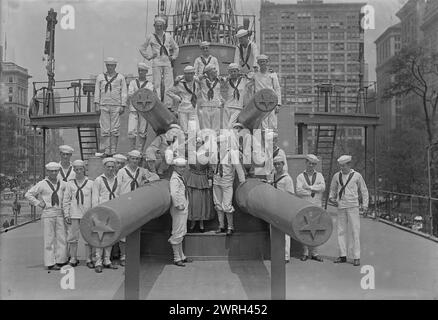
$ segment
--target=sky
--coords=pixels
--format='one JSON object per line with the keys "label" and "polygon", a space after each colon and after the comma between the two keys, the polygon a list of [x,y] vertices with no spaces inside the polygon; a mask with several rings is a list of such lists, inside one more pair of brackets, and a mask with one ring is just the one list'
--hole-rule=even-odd
{"label": "sky", "polygon": [[[52,7],[58,14],[58,23],[56,27],[55,53],[56,61],[56,79],[67,79],[84,78],[103,71],[103,57],[110,56],[116,57],[119,61],[119,71],[126,74],[135,72],[137,63],[144,60],[138,52],[138,47],[144,40],[146,32],[152,31],[153,18],[157,11],[157,0],[0,0],[2,7],[2,29],[0,33],[3,41],[6,33],[7,44],[6,61],[11,61],[28,69],[33,81],[46,80],[45,63],[43,59],[47,12]],[[375,7],[376,30],[366,30],[365,37],[365,58],[369,68],[369,81],[375,81],[375,66],[376,58],[374,41],[388,27],[399,21],[395,14],[407,0],[369,0],[367,3]],[[75,30],[62,30],[60,23],[62,17],[61,8],[66,5],[72,5],[75,11]],[[260,0],[236,0],[237,10],[241,11],[245,7],[245,14],[255,14],[258,18],[260,11]],[[325,2],[365,2],[352,0],[325,0]],[[289,3],[297,1],[271,0],[275,3]],[[175,1],[167,0],[174,7]]]}

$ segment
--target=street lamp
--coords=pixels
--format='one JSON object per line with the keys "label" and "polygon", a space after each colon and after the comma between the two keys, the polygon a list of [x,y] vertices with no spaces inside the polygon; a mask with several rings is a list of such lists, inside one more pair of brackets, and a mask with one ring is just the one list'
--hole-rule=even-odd
{"label": "street lamp", "polygon": [[432,203],[432,199],[431,201],[432,195],[431,175],[431,169],[430,165],[431,157],[431,150],[434,146],[438,145],[438,141],[436,141],[426,146],[427,152],[427,161],[428,181],[428,190],[429,210],[429,215],[431,227],[431,233],[432,237],[434,235],[433,231],[433,220]]}

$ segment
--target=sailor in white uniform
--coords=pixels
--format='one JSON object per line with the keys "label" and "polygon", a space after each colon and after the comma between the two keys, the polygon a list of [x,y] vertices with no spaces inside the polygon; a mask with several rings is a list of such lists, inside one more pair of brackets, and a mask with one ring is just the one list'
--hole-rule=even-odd
{"label": "sailor in white uniform", "polygon": [[[130,101],[129,103],[130,107],[130,111],[128,119],[128,138],[131,145],[131,149],[136,149],[142,152],[147,138],[147,134],[148,124],[145,118],[139,114],[137,110],[134,107]],[[148,71],[148,67],[145,63],[141,62],[137,65],[138,69],[138,78],[134,79],[129,83],[128,92],[128,102],[130,99],[137,90],[144,88],[154,91],[154,87],[152,82],[147,80],[146,76]]]}
{"label": "sailor in white uniform", "polygon": [[33,206],[37,206],[43,209],[41,219],[43,226],[44,252],[44,265],[50,270],[58,270],[67,263],[67,255],[65,218],[62,208],[62,202],[66,186],[65,182],[57,178],[61,166],[59,163],[51,162],[46,165],[47,174],[47,178],[39,182],[28,190],[25,196]]}
{"label": "sailor in white uniform", "polygon": [[117,154],[112,157],[116,160],[116,162],[115,173],[117,174],[119,170],[125,166],[128,159],[127,158],[127,157],[121,154]]}
{"label": "sailor in white uniform", "polygon": [[265,55],[257,55],[257,61],[259,65],[259,71],[257,72],[248,74],[248,77],[253,78],[254,92],[258,92],[262,89],[266,88],[270,89],[274,91],[278,99],[278,103],[276,108],[264,119],[261,125],[261,129],[268,129],[277,130],[277,115],[280,109],[282,101],[281,90],[277,74],[269,72],[268,68],[268,64],[269,58]]}
{"label": "sailor in white uniform", "polygon": [[[116,159],[109,157],[104,159],[103,158],[104,173],[95,179],[92,189],[92,208],[117,197],[117,192],[118,180],[115,171]],[[118,268],[111,261],[111,251],[112,247],[111,247],[99,248],[95,248],[96,252],[96,262],[94,266],[91,260],[87,260],[87,266],[90,268],[95,268],[96,273],[101,273],[103,268],[116,269]]]}
{"label": "sailor in white uniform", "polygon": [[[311,154],[306,154],[306,170],[297,176],[297,180],[296,195],[305,200],[309,202],[318,206],[322,206],[322,198],[326,187],[325,182],[323,175],[315,170],[316,165],[321,161],[315,155]],[[309,247],[304,245],[304,250],[302,258],[301,256],[301,261],[306,261],[309,257],[309,253],[312,260],[323,262],[323,260],[318,254],[317,247]]]}
{"label": "sailor in white uniform", "polygon": [[[138,166],[141,158],[141,153],[137,150],[133,150],[128,153],[128,164],[124,167],[118,171],[117,175],[118,183],[117,191],[116,192],[117,196],[131,192],[144,185],[145,183],[158,180],[160,179],[158,175],[149,171],[149,170]],[[119,243],[120,251],[120,265],[123,266],[125,265],[126,255],[126,238],[122,238]]]}
{"label": "sailor in white uniform", "polygon": [[238,63],[231,63],[228,67],[228,72],[229,74],[223,85],[225,113],[224,119],[225,123],[224,127],[230,129],[232,128],[233,124],[237,122],[238,117],[240,113],[243,109],[245,105],[246,100],[248,100],[246,96],[247,94],[248,79],[244,76],[240,75],[240,69]]}
{"label": "sailor in white uniform", "polygon": [[199,121],[201,130],[204,129],[211,129],[217,132],[224,127],[224,120],[223,105],[224,101],[221,94],[221,86],[223,82],[222,78],[218,76],[218,70],[212,65],[208,65],[205,69],[206,77],[200,80],[200,93],[198,107]]}
{"label": "sailor in white uniform", "polygon": [[127,105],[127,87],[125,77],[121,74],[116,72],[117,60],[111,57],[105,58],[105,61],[107,72],[97,76],[96,81],[94,99],[95,107],[96,111],[100,110],[100,117],[101,139],[100,143],[104,151],[105,155],[112,155],[117,152],[118,140],[120,133],[120,117],[124,112]]}
{"label": "sailor in white uniform", "polygon": [[204,77],[204,70],[206,66],[211,65],[213,65],[220,73],[220,69],[218,59],[214,56],[212,56],[209,52],[210,43],[206,41],[204,41],[200,43],[200,45],[201,55],[195,59],[194,64],[195,76],[201,79]]}
{"label": "sailor in white uniform", "polygon": [[331,202],[337,204],[338,211],[337,220],[337,230],[340,255],[335,261],[335,263],[347,263],[347,235],[352,231],[353,237],[348,237],[349,240],[348,247],[353,249],[353,266],[360,266],[360,227],[359,204],[359,193],[361,194],[363,211],[368,210],[369,196],[368,190],[362,175],[351,168],[351,163],[352,157],[348,155],[343,155],[338,160],[341,170],[333,176],[330,188],[330,194],[329,198]]}
{"label": "sailor in white uniform", "polygon": [[61,167],[59,171],[58,178],[65,182],[67,182],[67,181],[75,178],[75,173],[71,162],[71,158],[74,151],[75,150],[71,147],[67,145],[61,145],[59,148],[61,161],[59,163]]}
{"label": "sailor in white uniform", "polygon": [[185,267],[185,263],[193,262],[183,254],[182,243],[187,232],[188,206],[189,206],[188,197],[188,192],[183,174],[186,169],[187,161],[183,158],[176,158],[173,162],[174,169],[170,181],[170,186],[171,204],[170,213],[172,217],[172,231],[171,236],[168,240],[172,246],[174,257],[174,264],[181,267]]}
{"label": "sailor in white uniform", "polygon": [[[274,177],[273,185],[275,188],[287,193],[294,194],[294,186],[293,181],[289,174],[284,170],[284,158],[278,154],[273,160],[275,169],[276,171]],[[285,234],[285,260],[287,264],[290,260],[290,236]]]}
{"label": "sailor in white uniform", "polygon": [[152,60],[153,84],[160,100],[169,108],[171,108],[171,100],[165,94],[166,91],[172,87],[174,81],[172,64],[178,56],[179,52],[179,48],[177,44],[170,33],[165,32],[166,22],[162,17],[155,17],[154,24],[155,32],[147,36],[146,40],[139,50],[142,56],[149,61]]}
{"label": "sailor in white uniform", "polygon": [[236,47],[234,59],[234,63],[237,63],[241,69],[243,73],[247,74],[247,73],[252,71],[250,67],[256,65],[256,58],[259,54],[258,48],[255,42],[248,39],[250,35],[249,31],[244,29],[239,29],[236,35],[240,44]]}
{"label": "sailor in white uniform", "polygon": [[221,133],[218,138],[218,163],[213,166],[214,171],[213,182],[213,201],[218,215],[219,227],[216,233],[221,233],[225,232],[225,215],[227,222],[227,235],[232,235],[234,231],[233,214],[235,210],[232,204],[233,192],[233,185],[236,171],[240,183],[245,183],[245,174],[241,164],[238,152],[232,152],[231,147],[233,144],[228,143],[231,138]]}
{"label": "sailor in white uniform", "polygon": [[[73,167],[76,174],[76,178],[68,181],[66,184],[66,188],[63,199],[63,205],[64,215],[66,216],[67,230],[67,235],[68,251],[70,258],[69,264],[74,267],[78,265],[79,261],[77,255],[78,244],[79,240],[80,222],[83,216],[92,206],[92,191],[93,181],[88,179],[85,175],[85,162],[81,160],[75,160],[73,163]],[[87,261],[91,261],[91,250],[87,243],[86,245],[86,251]]]}
{"label": "sailor in white uniform", "polygon": [[184,69],[184,74],[183,78],[177,77],[176,81],[173,87],[169,89],[166,93],[171,99],[177,103],[178,121],[180,126],[185,133],[187,133],[189,129],[189,123],[192,122],[191,128],[197,131],[199,127],[199,123],[197,113],[197,102],[199,93],[200,85],[195,76],[195,68],[191,66],[186,66]]}

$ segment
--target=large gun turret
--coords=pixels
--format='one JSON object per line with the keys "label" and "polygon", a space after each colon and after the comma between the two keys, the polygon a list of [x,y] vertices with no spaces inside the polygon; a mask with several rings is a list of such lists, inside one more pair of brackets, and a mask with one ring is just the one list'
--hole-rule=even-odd
{"label": "large gun turret", "polygon": [[155,93],[150,90],[145,88],[141,88],[135,92],[131,98],[131,102],[134,107],[147,121],[152,127],[157,135],[161,134],[167,131],[170,125],[177,123],[177,119],[172,113],[158,98]]}
{"label": "large gun turret", "polygon": [[278,99],[275,92],[270,89],[262,89],[256,92],[244,109],[239,114],[237,122],[241,123],[245,127],[251,130],[259,128],[263,120],[274,110],[278,103]]}
{"label": "large gun turret", "polygon": [[332,233],[333,227],[332,220],[329,214],[323,209],[295,196],[276,189],[272,186],[257,179],[249,179],[237,188],[236,193],[236,201],[241,210],[247,213],[264,220],[290,236],[301,243],[308,246],[319,246],[328,241]]}
{"label": "large gun turret", "polygon": [[80,223],[80,229],[83,237],[87,243],[94,247],[107,247],[113,245],[121,238],[125,237],[141,227],[149,221],[162,215],[169,209],[171,201],[170,198],[169,181],[165,180],[161,180],[152,182],[143,187],[97,206],[87,211]]}

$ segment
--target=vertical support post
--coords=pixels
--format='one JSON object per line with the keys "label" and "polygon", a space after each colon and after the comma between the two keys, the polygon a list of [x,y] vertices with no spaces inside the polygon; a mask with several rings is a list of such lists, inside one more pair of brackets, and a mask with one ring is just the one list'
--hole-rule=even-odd
{"label": "vertical support post", "polygon": [[307,154],[308,152],[308,128],[306,124],[301,123],[299,124],[298,125],[298,154]]}
{"label": "vertical support post", "polygon": [[139,300],[139,292],[140,270],[140,236],[141,228],[139,228],[126,237],[126,255],[125,278],[125,300]]}
{"label": "vertical support post", "polygon": [[373,218],[377,219],[378,212],[377,208],[378,198],[378,194],[377,187],[378,189],[377,178],[377,126],[374,125],[373,128],[373,137],[374,143],[373,147],[374,159],[374,171],[374,187],[375,207],[375,217]]}
{"label": "vertical support post", "polygon": [[286,283],[285,260],[285,235],[282,231],[271,225],[271,300],[285,300],[286,296]]}
{"label": "vertical support post", "polygon": [[365,179],[368,179],[367,172],[367,163],[368,157],[367,159],[368,151],[368,147],[367,149],[368,141],[368,128],[366,125],[364,128],[364,171]]}
{"label": "vertical support post", "polygon": [[[37,145],[36,141],[37,133],[36,135],[37,127],[35,126],[33,126],[33,169],[34,173],[33,184],[34,186],[37,182],[37,176],[36,178],[37,170],[37,154],[36,145]],[[36,220],[36,208],[35,206],[31,206],[31,214],[32,220]]]}
{"label": "vertical support post", "polygon": [[[427,162],[428,182],[428,203],[429,215],[429,219],[431,226],[431,232],[432,231],[433,227],[432,226],[432,204],[431,197],[432,193],[431,186],[431,168],[430,164],[431,160],[431,149],[432,145],[428,145],[427,148]],[[433,235],[433,232],[430,234]]]}
{"label": "vertical support post", "polygon": [[42,153],[43,157],[43,161],[42,165],[43,169],[43,177],[47,176],[46,175],[46,171],[45,167],[46,161],[46,128],[43,128],[43,151]]}

